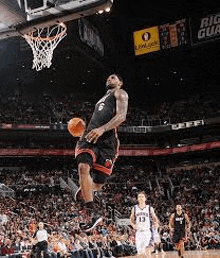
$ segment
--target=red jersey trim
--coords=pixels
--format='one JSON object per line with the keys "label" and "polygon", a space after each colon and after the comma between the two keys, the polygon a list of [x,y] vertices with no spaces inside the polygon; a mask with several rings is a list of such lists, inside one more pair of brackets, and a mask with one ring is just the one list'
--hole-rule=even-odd
{"label": "red jersey trim", "polygon": [[75,152],[75,159],[79,154],[84,153],[88,153],[92,156],[93,162],[94,164],[96,161],[96,157],[94,152],[92,151],[94,150],[88,149],[76,149]]}
{"label": "red jersey trim", "polygon": [[97,164],[93,164],[92,168],[102,172],[107,175],[110,176],[112,172],[112,168],[110,169],[107,168],[101,165]]}

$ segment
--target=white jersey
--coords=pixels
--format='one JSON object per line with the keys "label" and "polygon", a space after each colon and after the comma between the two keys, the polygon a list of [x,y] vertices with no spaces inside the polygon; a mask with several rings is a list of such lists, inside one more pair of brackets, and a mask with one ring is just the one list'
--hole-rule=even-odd
{"label": "white jersey", "polygon": [[150,207],[151,206],[147,205],[142,209],[137,205],[135,205],[134,208],[134,213],[136,220],[136,230],[138,231],[142,231],[151,229],[151,222],[150,211]]}
{"label": "white jersey", "polygon": [[40,229],[42,230],[38,230],[36,234],[36,239],[37,237],[38,242],[47,241],[48,239],[48,234],[46,230],[44,229]]}

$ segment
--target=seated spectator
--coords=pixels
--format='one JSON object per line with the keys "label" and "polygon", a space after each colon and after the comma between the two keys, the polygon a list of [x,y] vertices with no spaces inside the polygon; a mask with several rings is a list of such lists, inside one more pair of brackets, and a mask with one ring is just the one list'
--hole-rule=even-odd
{"label": "seated spectator", "polygon": [[10,239],[6,238],[3,245],[1,249],[1,254],[4,255],[10,255],[14,254],[15,251],[13,247],[12,248],[12,243]]}
{"label": "seated spectator", "polygon": [[70,253],[67,251],[69,251],[67,246],[66,243],[67,243],[66,239],[62,236],[59,238],[58,245],[58,249],[60,256],[61,257],[65,257],[70,256]]}

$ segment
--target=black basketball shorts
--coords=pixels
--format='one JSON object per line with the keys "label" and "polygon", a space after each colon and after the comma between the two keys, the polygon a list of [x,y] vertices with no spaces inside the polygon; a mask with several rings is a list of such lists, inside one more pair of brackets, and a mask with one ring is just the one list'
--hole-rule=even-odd
{"label": "black basketball shorts", "polygon": [[185,233],[186,232],[182,231],[177,232],[179,231],[175,232],[174,233],[173,238],[173,242],[176,243],[177,243],[185,238]]}
{"label": "black basketball shorts", "polygon": [[75,150],[75,156],[78,164],[81,162],[88,163],[91,167],[91,169],[95,170],[104,175],[109,176],[111,175],[114,164],[118,156],[119,145],[119,141],[117,137],[113,135],[108,138],[103,140],[98,140],[97,143],[90,143],[84,138],[80,139],[77,143]]}

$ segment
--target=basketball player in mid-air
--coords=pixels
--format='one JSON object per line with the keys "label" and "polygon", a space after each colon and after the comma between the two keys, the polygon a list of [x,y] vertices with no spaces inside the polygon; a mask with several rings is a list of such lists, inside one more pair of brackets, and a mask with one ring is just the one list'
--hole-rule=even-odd
{"label": "basketball player in mid-air", "polygon": [[145,257],[150,258],[153,248],[153,242],[152,227],[158,225],[158,220],[153,208],[149,205],[146,205],[147,198],[145,192],[142,191],[138,193],[138,204],[134,206],[133,206],[130,217],[130,223],[132,227],[136,230],[135,239],[136,246],[138,255],[141,257]]}
{"label": "basketball player in mid-air", "polygon": [[178,252],[178,256],[182,258],[184,257],[184,241],[186,241],[187,237],[188,234],[189,236],[191,225],[188,215],[182,211],[182,208],[180,204],[176,205],[176,212],[171,214],[169,222],[169,227],[172,239],[175,245]]}
{"label": "basketball player in mid-air", "polygon": [[91,119],[83,135],[77,143],[75,153],[78,166],[79,180],[79,188],[75,195],[76,202],[82,197],[85,203],[87,213],[91,214],[91,220],[87,223],[81,226],[84,231],[87,232],[94,228],[102,219],[102,215],[99,211],[95,210],[94,203],[94,196],[93,192],[96,191],[101,190],[103,185],[112,172],[113,166],[118,154],[119,142],[117,135],[117,129],[120,124],[126,120],[128,104],[128,95],[125,90],[122,89],[123,84],[123,80],[118,74],[112,74],[107,79],[106,84],[107,92],[97,103]]}

